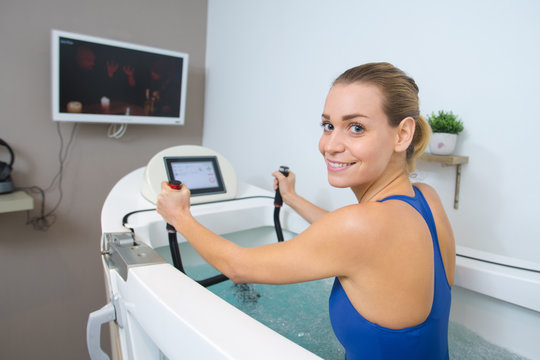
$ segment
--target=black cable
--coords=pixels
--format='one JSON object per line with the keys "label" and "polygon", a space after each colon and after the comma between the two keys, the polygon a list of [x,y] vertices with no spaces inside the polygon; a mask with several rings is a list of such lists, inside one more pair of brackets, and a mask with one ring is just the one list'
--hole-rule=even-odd
{"label": "black cable", "polygon": [[[194,206],[212,204],[226,202],[230,202],[240,200],[245,200],[257,198],[261,198],[274,199],[274,197],[268,196],[261,195],[257,196],[250,196],[239,198],[219,200],[210,202],[191,204],[192,208]],[[135,210],[124,215],[122,219],[122,226],[127,229],[131,231],[129,232],[134,232],[133,228],[127,227],[128,222],[128,218],[132,215],[139,213],[144,212],[156,211],[156,208],[149,208],[145,209]]]}
{"label": "black cable", "polygon": [[[41,197],[41,205],[39,215],[30,218],[30,211],[27,211],[27,224],[31,224],[35,230],[47,231],[56,221],[56,211],[60,205],[63,199],[63,186],[62,188],[63,178],[64,164],[69,154],[69,152],[73,142],[78,123],[74,123],[71,132],[67,145],[64,147],[64,139],[60,129],[60,123],[57,121],[57,131],[60,141],[60,148],[58,156],[59,164],[59,169],[47,188],[43,189],[37,186],[25,187],[19,189],[32,193],[39,193]],[[46,198],[45,193],[56,186],[58,187],[59,197],[56,203],[51,210],[45,213],[45,202]]]}
{"label": "black cable", "polygon": [[198,280],[197,282],[201,285],[205,287],[208,287],[224,281],[229,280],[229,278],[222,274],[218,274],[218,275],[202,280]]}
{"label": "black cable", "polygon": [[491,264],[496,265],[502,266],[519,270],[523,270],[538,273],[540,273],[540,271],[538,270],[512,265],[487,260],[480,258],[464,255],[457,253],[456,254],[457,256],[465,258],[482,262]]}
{"label": "black cable", "polygon": [[169,231],[169,245],[171,253],[173,264],[173,266],[185,274],[185,271],[182,262],[177,239],[176,231],[173,232]]}
{"label": "black cable", "polygon": [[58,208],[63,198],[63,188],[62,190],[63,176],[64,164],[67,159],[68,154],[73,141],[76,129],[78,124],[74,122],[69,140],[64,151],[64,142],[59,123],[57,123],[57,132],[59,136],[61,145],[58,158],[59,162],[59,170],[58,172],[51,182],[48,188],[44,189],[47,191],[56,186],[58,187],[59,194],[59,198],[55,206],[44,216],[47,216],[55,212]]}
{"label": "black cable", "polygon": [[[282,242],[284,241],[282,229],[281,227],[279,215],[280,215],[280,210],[283,204],[283,200],[278,186],[275,192],[274,203],[274,225],[278,242]],[[289,167],[285,166],[280,166],[279,170],[285,177],[289,177]]]}
{"label": "black cable", "polygon": [[30,211],[27,211],[27,219],[26,224],[32,224],[35,230],[46,230],[56,220],[54,219],[51,221],[45,217],[45,197],[46,199],[45,193],[43,189],[37,186],[33,186],[29,187],[25,187],[17,188],[17,190],[22,190],[30,194],[37,194],[41,197],[40,214],[42,215],[31,218],[30,215]]}
{"label": "black cable", "polygon": [[280,222],[280,217],[279,219],[280,213],[280,211],[281,207],[276,206],[274,209],[274,226],[276,233],[276,235],[279,243],[284,241],[283,234]]}

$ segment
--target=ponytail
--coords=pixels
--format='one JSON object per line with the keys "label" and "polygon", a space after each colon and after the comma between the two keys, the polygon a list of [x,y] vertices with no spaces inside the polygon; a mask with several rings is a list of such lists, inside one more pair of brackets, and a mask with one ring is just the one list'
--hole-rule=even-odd
{"label": "ponytail", "polygon": [[409,172],[415,171],[415,166],[416,160],[426,149],[429,143],[431,135],[431,128],[430,126],[423,116],[419,114],[416,123],[415,132],[411,144],[407,150],[407,163]]}

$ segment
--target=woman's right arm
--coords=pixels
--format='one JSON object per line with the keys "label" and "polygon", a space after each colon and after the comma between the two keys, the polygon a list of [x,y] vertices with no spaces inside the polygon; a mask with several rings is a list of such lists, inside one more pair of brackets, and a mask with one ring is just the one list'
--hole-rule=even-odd
{"label": "woman's right arm", "polygon": [[289,172],[289,176],[285,177],[280,171],[277,171],[272,174],[275,178],[274,183],[274,191],[279,187],[283,201],[297,212],[301,216],[310,223],[313,223],[329,212],[310,202],[296,193],[295,188],[295,175],[293,172]]}

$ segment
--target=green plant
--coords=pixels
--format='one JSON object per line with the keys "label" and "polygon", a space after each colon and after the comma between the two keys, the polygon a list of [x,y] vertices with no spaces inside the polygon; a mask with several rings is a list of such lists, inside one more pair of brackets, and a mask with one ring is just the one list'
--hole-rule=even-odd
{"label": "green plant", "polygon": [[463,122],[459,120],[458,116],[450,112],[446,112],[441,110],[437,113],[433,112],[432,114],[428,116],[428,122],[431,128],[434,133],[445,133],[458,134],[464,130]]}

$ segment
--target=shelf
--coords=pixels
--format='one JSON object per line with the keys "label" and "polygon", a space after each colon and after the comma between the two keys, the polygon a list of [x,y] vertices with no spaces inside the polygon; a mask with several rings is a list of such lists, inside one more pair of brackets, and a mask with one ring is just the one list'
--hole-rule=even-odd
{"label": "shelf", "polygon": [[456,166],[456,179],[455,184],[454,205],[454,209],[458,209],[459,205],[460,180],[461,178],[461,165],[468,163],[469,157],[465,156],[449,155],[436,155],[429,153],[424,153],[418,158],[421,160],[431,162],[437,162],[444,166]]}
{"label": "shelf", "polygon": [[17,211],[30,210],[34,208],[33,198],[27,194],[23,191],[16,191],[14,192],[0,195],[0,213],[13,212]]}
{"label": "shelf", "polygon": [[469,157],[465,156],[449,155],[436,155],[429,153],[425,153],[420,156],[421,161],[422,160],[432,162],[438,162],[442,164],[451,166],[452,165],[461,165],[467,163],[468,163]]}

